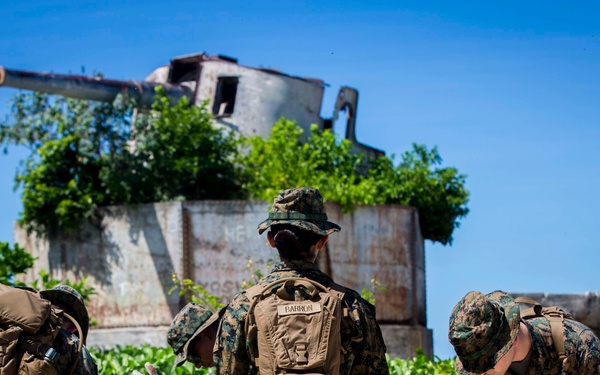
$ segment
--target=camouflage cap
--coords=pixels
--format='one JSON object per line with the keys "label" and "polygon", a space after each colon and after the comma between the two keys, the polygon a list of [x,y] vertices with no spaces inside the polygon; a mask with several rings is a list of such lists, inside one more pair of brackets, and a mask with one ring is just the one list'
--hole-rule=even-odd
{"label": "camouflage cap", "polygon": [[327,216],[325,212],[323,198],[320,193],[316,188],[306,187],[296,187],[298,188],[287,189],[275,197],[268,219],[260,223],[257,229],[260,235],[272,225],[279,224],[288,224],[322,235],[328,235],[341,229],[337,224],[327,221]]}
{"label": "camouflage cap", "polygon": [[197,303],[190,302],[175,316],[167,332],[167,342],[172,347],[174,352],[177,356],[175,366],[180,366],[188,359],[188,354],[189,346],[200,333],[219,319],[223,312],[224,308],[214,315],[211,311],[205,309]]}
{"label": "camouflage cap", "polygon": [[81,334],[81,338],[84,343],[86,342],[89,326],[89,315],[84,303],[84,299],[79,292],[70,286],[66,285],[58,285],[53,288],[39,293],[44,299],[48,300],[52,303],[60,305],[65,308],[67,313],[73,316],[80,325],[82,330]]}
{"label": "camouflage cap", "polygon": [[481,374],[493,368],[503,355],[507,353],[514,343],[519,329],[520,315],[519,307],[509,295],[501,291],[495,291],[486,295],[476,291],[472,291],[462,298],[453,309],[450,317],[448,337],[458,356],[455,365],[459,374]]}

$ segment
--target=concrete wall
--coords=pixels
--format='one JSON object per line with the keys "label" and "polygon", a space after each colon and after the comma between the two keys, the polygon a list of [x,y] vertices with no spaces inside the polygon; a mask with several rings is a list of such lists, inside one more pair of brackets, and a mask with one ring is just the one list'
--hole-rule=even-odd
{"label": "concrete wall", "polygon": [[[110,347],[118,343],[166,345],[164,333],[172,318],[186,302],[171,292],[173,271],[180,278],[190,278],[203,285],[212,293],[220,296],[227,303],[240,288],[243,280],[250,279],[252,269],[259,269],[266,273],[268,260],[277,260],[277,252],[266,245],[266,234],[259,236],[255,227],[266,218],[270,204],[262,201],[199,201],[149,204],[135,207],[112,207],[103,209],[101,223],[95,226],[89,223],[72,237],[47,240],[31,236],[16,227],[15,240],[38,258],[34,267],[26,276],[31,281],[41,269],[48,269],[55,278],[80,279],[87,276],[97,292],[88,304],[89,313],[99,324],[90,331],[89,345]],[[431,331],[426,328],[425,284],[423,240],[419,231],[417,211],[413,208],[400,206],[358,207],[353,213],[343,214],[337,205],[327,204],[328,217],[342,226],[342,232],[331,235],[327,250],[319,260],[320,267],[327,272],[339,283],[359,291],[370,286],[373,278],[385,286],[388,291],[375,293],[377,313],[391,355],[410,359],[419,347],[432,354]],[[253,260],[253,268],[247,269],[248,260]]]}
{"label": "concrete wall", "polygon": [[197,92],[197,104],[209,99],[209,108],[213,107],[218,77],[238,77],[239,81],[237,89],[234,112],[228,117],[216,118],[215,122],[237,130],[246,135],[258,135],[264,138],[268,137],[275,122],[282,116],[297,121],[298,126],[302,127],[307,135],[311,124],[321,125],[322,120],[320,116],[324,89],[324,85],[282,74],[273,73],[228,62],[218,61],[204,61],[202,65],[201,75]]}

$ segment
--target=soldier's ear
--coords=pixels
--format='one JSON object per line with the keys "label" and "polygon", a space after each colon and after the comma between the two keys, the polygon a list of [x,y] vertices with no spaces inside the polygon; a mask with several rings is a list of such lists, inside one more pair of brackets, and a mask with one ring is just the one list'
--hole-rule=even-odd
{"label": "soldier's ear", "polygon": [[272,248],[276,248],[274,237],[273,233],[270,230],[267,234],[267,239],[269,244]]}
{"label": "soldier's ear", "polygon": [[317,242],[316,246],[318,250],[321,250],[325,245],[328,241],[329,237],[328,235],[325,235]]}

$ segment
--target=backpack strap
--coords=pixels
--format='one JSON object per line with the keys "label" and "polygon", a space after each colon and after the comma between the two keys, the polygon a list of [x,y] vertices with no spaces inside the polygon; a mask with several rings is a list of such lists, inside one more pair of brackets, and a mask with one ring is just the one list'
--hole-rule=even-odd
{"label": "backpack strap", "polygon": [[[82,349],[83,347],[83,339],[81,336],[78,341],[78,347],[76,359],[73,362],[71,366],[67,375],[71,375],[75,372],[76,368],[80,361]],[[67,313],[63,311],[63,315],[71,321],[75,326],[76,327],[78,332],[82,335],[82,329],[80,325],[77,321],[77,320]]]}
{"label": "backpack strap", "polygon": [[550,325],[552,338],[555,349],[562,364],[564,371],[568,372],[570,366],[569,365],[565,350],[564,327],[563,322],[566,315],[570,318],[570,315],[564,313],[564,311],[556,306],[553,306],[544,308],[539,302],[527,297],[519,297],[515,298],[515,303],[523,303],[533,305],[533,307],[526,309],[521,312],[521,319],[528,319],[536,317],[544,317],[549,321]]}

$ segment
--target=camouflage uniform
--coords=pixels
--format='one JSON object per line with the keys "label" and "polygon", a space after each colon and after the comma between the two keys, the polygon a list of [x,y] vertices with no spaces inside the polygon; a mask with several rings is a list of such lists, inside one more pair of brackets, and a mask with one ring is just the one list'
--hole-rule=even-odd
{"label": "camouflage uniform", "polygon": [[[80,356],[79,364],[73,373],[73,375],[98,375],[98,370],[93,358],[85,346],[83,346]],[[77,348],[79,344],[79,339],[76,335],[61,328],[61,331],[55,342],[59,351],[64,352],[73,348]]]}
{"label": "camouflage uniform", "polygon": [[[496,362],[511,348],[517,335],[519,323],[524,323],[533,339],[528,357],[527,375],[548,375],[571,374],[587,375],[600,374],[600,341],[588,327],[576,321],[565,319],[563,323],[564,327],[565,351],[568,364],[564,369],[553,343],[550,322],[544,317],[521,320],[518,306],[510,296],[503,292],[497,291],[486,295],[476,292],[470,292],[454,307],[450,320],[449,338],[457,353],[456,370],[461,374],[482,374],[493,367]],[[519,374],[514,370],[514,363],[505,374]]]}
{"label": "camouflage uniform", "polygon": [[190,350],[190,346],[196,337],[219,319],[223,312],[224,308],[214,315],[211,311],[205,309],[197,303],[190,302],[175,316],[167,332],[167,342],[172,348],[177,357],[175,363],[175,367],[183,365],[185,361],[190,359]]}
{"label": "camouflage uniform", "polygon": [[[85,306],[83,297],[73,288],[67,285],[57,285],[54,288],[40,292],[40,295],[51,302],[52,304],[57,305],[63,309],[69,314],[80,324],[82,332],[75,334],[62,329],[59,335],[55,341],[62,352],[78,347],[80,338],[78,334],[86,340],[89,328],[89,316]],[[97,365],[84,344],[81,351],[79,364],[73,373],[75,375],[98,375]]]}
{"label": "camouflage uniform", "polygon": [[[379,374],[390,374],[385,356],[386,348],[378,325],[375,319],[374,307],[366,301],[355,291],[346,288],[344,302],[349,311],[348,317],[342,320],[341,330],[343,361],[340,367],[340,375]],[[238,375],[258,374],[258,369],[252,367],[248,354],[249,348],[257,348],[256,336],[253,340],[246,339],[245,321],[251,303],[244,291],[234,297],[224,313],[215,345],[214,360],[218,374]],[[340,229],[336,224],[328,222],[324,210],[323,201],[318,190],[311,188],[297,188],[288,190],[276,197],[268,219],[261,223],[258,228],[260,234],[273,224],[291,224],[324,236]],[[276,264],[270,274],[256,284],[265,286],[278,279],[292,277],[308,278],[329,287],[333,281],[329,276],[319,270],[317,266],[311,262],[298,260],[291,261],[283,259]],[[304,297],[296,291],[296,298],[301,301]]]}

